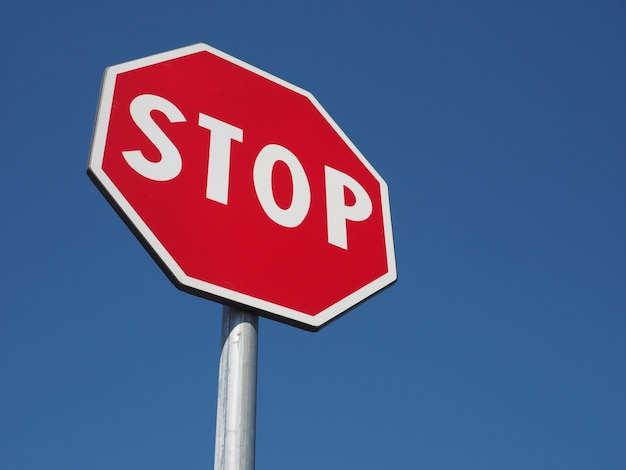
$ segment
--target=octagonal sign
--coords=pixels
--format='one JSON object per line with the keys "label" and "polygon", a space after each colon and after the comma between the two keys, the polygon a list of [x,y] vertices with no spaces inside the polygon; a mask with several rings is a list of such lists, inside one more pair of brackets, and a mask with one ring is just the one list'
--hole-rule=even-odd
{"label": "octagonal sign", "polygon": [[199,44],[114,66],[105,71],[87,173],[179,289],[314,331],[397,279],[387,184],[310,93],[204,44]]}

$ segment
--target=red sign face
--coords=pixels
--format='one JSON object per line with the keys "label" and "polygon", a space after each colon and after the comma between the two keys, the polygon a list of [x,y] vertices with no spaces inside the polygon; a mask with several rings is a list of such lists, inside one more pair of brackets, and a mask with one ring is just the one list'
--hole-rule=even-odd
{"label": "red sign face", "polygon": [[184,290],[313,331],[396,280],[396,273],[387,185],[311,94],[206,45],[200,44],[107,68],[105,72],[88,169],[89,175],[175,284]]}

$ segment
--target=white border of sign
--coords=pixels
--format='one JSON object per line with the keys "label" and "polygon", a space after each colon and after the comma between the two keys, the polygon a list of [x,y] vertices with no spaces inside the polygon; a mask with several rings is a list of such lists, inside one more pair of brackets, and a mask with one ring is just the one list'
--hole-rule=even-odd
{"label": "white border of sign", "polygon": [[[392,231],[390,208],[387,184],[344,133],[311,93],[203,43],[189,46],[112,66],[107,68],[104,74],[87,171],[90,177],[152,255],[175,285],[182,290],[223,303],[232,305],[248,310],[252,309],[261,315],[308,330],[315,331],[364,300],[396,281],[397,277]],[[317,315],[313,316],[190,277],[180,267],[105,173],[102,166],[116,79],[118,74],[202,51],[206,51],[263,77],[306,97],[310,101],[372,174],[380,184],[388,269],[387,273],[329,307]]]}

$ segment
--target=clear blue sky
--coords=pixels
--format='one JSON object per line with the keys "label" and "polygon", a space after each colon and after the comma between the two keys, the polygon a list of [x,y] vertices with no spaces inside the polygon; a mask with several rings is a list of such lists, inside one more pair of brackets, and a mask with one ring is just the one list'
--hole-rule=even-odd
{"label": "clear blue sky", "polygon": [[0,19],[0,215],[0,468],[8,470],[43,469],[212,469],[221,306],[175,289],[85,175],[102,73],[107,66],[202,41],[312,92],[390,185],[399,282],[316,334],[262,319],[260,323],[257,469],[508,469],[624,470],[626,461],[626,5],[619,1],[422,2],[418,1],[216,2],[113,0],[108,2],[40,1],[5,4]]}

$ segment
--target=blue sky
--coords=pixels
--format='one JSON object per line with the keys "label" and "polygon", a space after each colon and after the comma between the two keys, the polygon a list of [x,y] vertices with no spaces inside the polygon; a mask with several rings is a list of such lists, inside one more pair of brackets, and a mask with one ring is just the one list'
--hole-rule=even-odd
{"label": "blue sky", "polygon": [[108,66],[201,41],[311,91],[389,184],[399,282],[316,334],[262,319],[259,325],[257,469],[622,469],[626,467],[626,32],[626,7],[619,1],[573,2],[217,2],[112,1],[105,3],[62,1],[5,4],[0,22],[2,105],[0,109],[0,248],[0,469],[206,469],[213,461],[221,306],[176,290],[85,175],[102,74]]}

